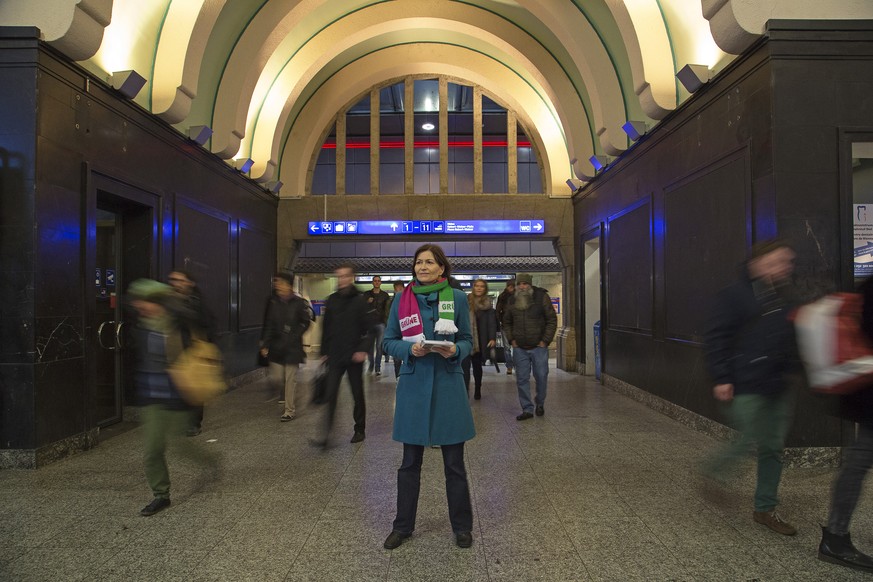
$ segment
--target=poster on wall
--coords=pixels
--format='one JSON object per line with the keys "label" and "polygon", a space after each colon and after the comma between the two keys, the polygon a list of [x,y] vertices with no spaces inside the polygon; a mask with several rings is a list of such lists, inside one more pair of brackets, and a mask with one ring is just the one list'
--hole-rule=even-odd
{"label": "poster on wall", "polygon": [[873,274],[873,204],[853,204],[854,235],[854,278],[866,278]]}

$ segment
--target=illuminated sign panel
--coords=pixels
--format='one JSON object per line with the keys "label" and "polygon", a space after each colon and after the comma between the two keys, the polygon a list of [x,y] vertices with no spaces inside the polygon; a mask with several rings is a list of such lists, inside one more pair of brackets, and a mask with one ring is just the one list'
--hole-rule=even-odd
{"label": "illuminated sign panel", "polygon": [[421,235],[467,234],[482,235],[536,235],[545,233],[544,219],[525,219],[523,220],[453,220],[431,221],[420,220],[410,221],[393,220],[371,221],[323,221],[309,222],[308,230],[310,235]]}

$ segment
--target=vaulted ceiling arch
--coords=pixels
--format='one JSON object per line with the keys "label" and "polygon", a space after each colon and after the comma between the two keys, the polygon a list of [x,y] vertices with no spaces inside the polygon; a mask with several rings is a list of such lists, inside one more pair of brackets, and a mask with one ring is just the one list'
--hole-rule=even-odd
{"label": "vaulted ceiling arch", "polygon": [[545,178],[544,191],[549,191],[553,184],[562,184],[569,174],[569,162],[560,127],[555,117],[532,87],[507,69],[482,66],[492,59],[484,55],[449,45],[429,45],[414,43],[393,46],[368,54],[344,67],[324,82],[305,104],[300,112],[280,150],[279,165],[281,169],[280,177],[284,184],[283,191],[299,194],[305,192],[306,178],[312,152],[320,148],[325,132],[337,113],[357,99],[371,87],[379,85],[387,79],[401,78],[410,75],[444,75],[479,85],[487,92],[498,97],[507,108],[515,111],[523,125],[531,132],[530,139],[542,156],[541,162]]}

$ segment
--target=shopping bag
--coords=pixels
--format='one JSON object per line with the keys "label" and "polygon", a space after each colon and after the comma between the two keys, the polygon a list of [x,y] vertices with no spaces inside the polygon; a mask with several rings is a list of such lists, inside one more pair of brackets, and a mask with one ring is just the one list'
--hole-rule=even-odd
{"label": "shopping bag", "polygon": [[192,342],[168,368],[168,373],[173,383],[185,401],[194,406],[200,406],[224,393],[227,389],[223,368],[223,359],[220,351],[215,344],[195,338]]}
{"label": "shopping bag", "polygon": [[861,317],[864,297],[855,293],[834,293],[800,308],[794,318],[798,345],[812,391],[828,394],[848,394],[873,384],[873,344],[861,328]]}

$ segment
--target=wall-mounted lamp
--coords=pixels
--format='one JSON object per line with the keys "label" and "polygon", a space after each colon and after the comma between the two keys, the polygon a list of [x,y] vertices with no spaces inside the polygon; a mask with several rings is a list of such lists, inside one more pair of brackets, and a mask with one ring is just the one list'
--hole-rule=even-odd
{"label": "wall-mounted lamp", "polygon": [[240,171],[241,173],[246,174],[250,171],[253,165],[254,161],[249,158],[239,158],[233,160],[233,167]]}
{"label": "wall-mounted lamp", "polygon": [[594,155],[589,158],[589,160],[597,172],[602,170],[609,164],[609,160],[608,156],[602,155]]}
{"label": "wall-mounted lamp", "polygon": [[201,146],[203,146],[213,133],[213,131],[209,126],[201,125],[188,127],[188,136],[192,141]]}
{"label": "wall-mounted lamp", "polygon": [[573,172],[576,177],[580,182],[585,183],[592,181],[593,177],[585,174],[579,170],[576,166],[578,159],[574,157],[570,162]]}
{"label": "wall-mounted lamp", "polygon": [[270,181],[265,184],[265,188],[269,191],[277,195],[283,186],[283,182],[277,180],[275,181]]}
{"label": "wall-mounted lamp", "polygon": [[622,127],[622,129],[628,136],[630,140],[636,142],[644,135],[647,133],[647,127],[644,122],[636,121],[627,121]]}
{"label": "wall-mounted lamp", "polygon": [[693,93],[698,90],[711,79],[712,73],[708,67],[704,65],[692,64],[688,64],[675,74],[677,78],[689,93]]}
{"label": "wall-mounted lamp", "polygon": [[134,99],[138,93],[146,83],[146,79],[133,70],[120,71],[113,72],[110,78],[110,85],[122,95],[128,99]]}

